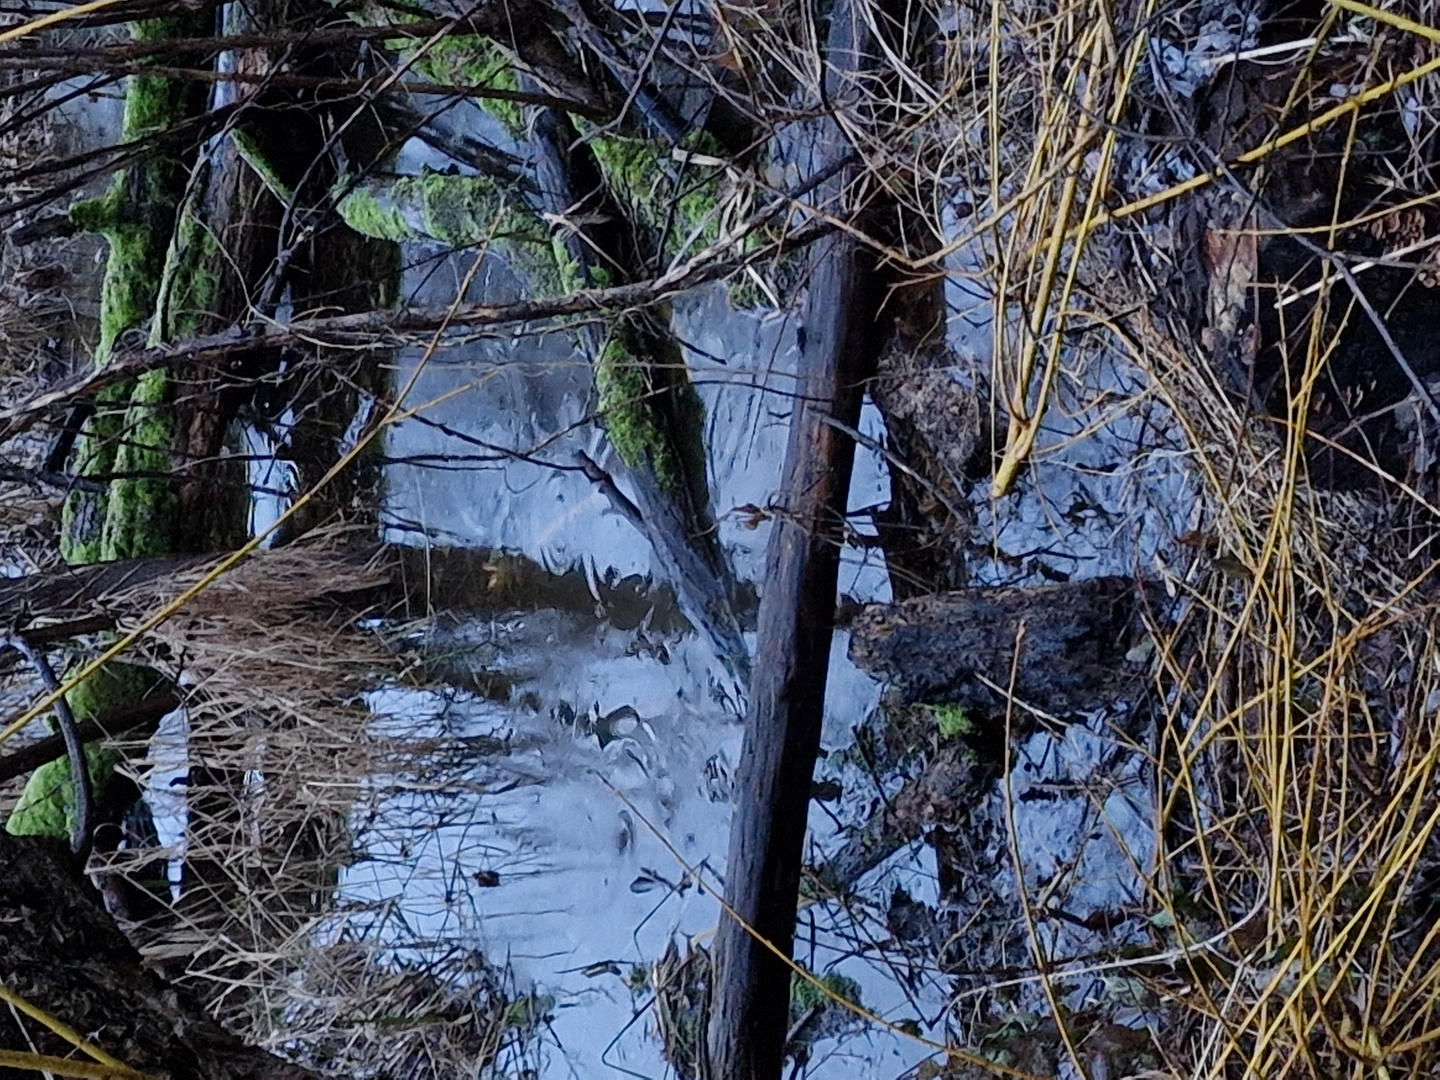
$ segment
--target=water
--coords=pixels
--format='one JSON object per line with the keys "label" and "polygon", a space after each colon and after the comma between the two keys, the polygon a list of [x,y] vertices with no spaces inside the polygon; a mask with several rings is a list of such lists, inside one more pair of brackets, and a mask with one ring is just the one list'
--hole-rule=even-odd
{"label": "water", "polygon": [[[501,681],[500,695],[387,689],[370,697],[378,731],[420,739],[438,734],[505,739],[509,752],[476,759],[434,790],[386,793],[358,832],[364,856],[341,876],[345,903],[401,912],[404,934],[384,929],[399,956],[458,944],[510,967],[520,984],[553,1007],[537,1054],[543,1076],[665,1075],[641,974],[675,941],[707,943],[720,915],[712,893],[728,842],[730,776],[740,748],[739,693],[701,640],[669,630],[671,611],[622,630],[608,617],[598,583],[652,572],[649,546],[572,464],[579,450],[619,473],[595,424],[590,371],[567,337],[494,333],[442,350],[423,363],[406,404],[419,413],[389,433],[384,512],[392,541],[465,545],[520,553],[555,572],[581,569],[594,586],[595,611],[533,611],[470,620],[457,612],[432,642]],[[1016,747],[1014,772],[975,806],[972,825],[996,870],[985,897],[941,896],[932,847],[915,842],[860,879],[855,904],[813,906],[802,911],[796,957],[815,970],[854,978],[867,1008],[940,1040],[950,1031],[951,982],[928,957],[895,947],[885,905],[899,891],[926,910],[1013,910],[1019,885],[1008,852],[1016,846],[1027,891],[1041,894],[1063,872],[1067,922],[1044,922],[1038,944],[1053,963],[1114,943],[1078,923],[1141,901],[1154,849],[1142,747],[1116,735],[1117,718],[1099,715],[1060,732],[1037,732]],[[970,495],[989,552],[971,561],[975,583],[1025,583],[1144,570],[1162,562],[1188,524],[1193,487],[1173,424],[1128,363],[1107,357],[1063,379],[1029,469],[1010,498],[993,502],[979,484]],[[707,408],[711,479],[723,542],[741,579],[759,581],[770,526],[762,513],[780,479],[799,329],[792,317],[734,314],[717,286],[676,303],[676,326]],[[902,1033],[850,1023],[816,1045],[807,1076],[896,1076],[928,1054]],[[833,647],[823,749],[842,751],[879,701],[880,688],[848,662],[843,631]],[[954,375],[969,380],[987,368],[992,308],[981,289],[951,283],[952,346],[975,362]],[[463,285],[472,257],[414,248],[405,286],[416,303],[448,304]],[[868,812],[852,775],[846,797],[833,809],[815,804],[810,818],[816,863]],[[890,589],[877,548],[846,548],[839,590],[858,601],[887,601]],[[849,501],[854,511],[888,501],[888,475],[879,454],[861,448]],[[487,257],[471,281],[468,300],[496,302],[520,296],[523,286],[499,257]],[[881,417],[867,403],[861,430],[874,443],[884,438]],[[396,381],[403,386],[422,361],[418,350],[402,355]],[[1031,982],[1017,1000],[1043,1010],[1043,995]],[[956,257],[957,284],[978,253]]]}
{"label": "water", "polygon": [[[506,737],[516,749],[501,759],[477,762],[474,780],[453,799],[400,795],[379,813],[384,825],[359,838],[369,857],[344,873],[344,899],[372,906],[397,898],[416,941],[462,942],[511,967],[522,983],[555,1001],[544,1053],[546,1076],[601,1076],[611,1067],[660,1076],[664,1071],[644,993],[633,992],[628,979],[660,958],[670,941],[708,941],[720,914],[712,893],[728,842],[730,777],[740,749],[739,692],[701,641],[690,635],[616,629],[597,600],[596,613],[535,612],[453,626],[447,643],[503,675],[510,693],[500,704],[477,696],[388,690],[371,698],[378,725],[424,737],[437,731]],[[580,568],[594,581],[651,573],[651,555],[645,541],[570,464],[577,449],[615,468],[588,413],[593,406],[590,372],[565,337],[491,337],[448,349],[427,362],[407,404],[434,403],[390,434],[385,507],[392,539],[415,544],[418,530],[445,543],[516,551],[555,572]],[[760,577],[770,525],[753,514],[776,490],[788,432],[790,383],[796,359],[794,322],[732,313],[718,288],[679,304],[677,324],[707,409],[713,488],[724,543],[741,578]],[[811,963],[854,977],[869,1008],[919,1012],[882,962],[844,957],[851,928],[811,913]],[[848,663],[844,633],[835,642],[825,728],[827,746],[841,747],[878,701],[879,687]],[[862,1051],[839,1042],[816,1055],[812,1076],[854,1076],[857,1059],[895,1072],[925,1056],[914,1043],[884,1033],[867,1035]],[[447,303],[463,282],[467,262],[418,250],[405,285],[420,303]],[[846,549],[840,591],[861,600],[889,598],[883,563],[871,548]],[[879,506],[888,500],[888,475],[878,455],[861,451],[850,505]],[[471,299],[517,295],[521,285],[497,257],[475,274]],[[876,439],[884,433],[878,413],[868,406],[861,426]],[[816,839],[834,838],[836,823],[817,810]],[[403,355],[397,382],[410,379],[419,351]],[[436,461],[469,457],[462,471],[435,469]],[[938,1014],[944,994],[926,1006]]]}

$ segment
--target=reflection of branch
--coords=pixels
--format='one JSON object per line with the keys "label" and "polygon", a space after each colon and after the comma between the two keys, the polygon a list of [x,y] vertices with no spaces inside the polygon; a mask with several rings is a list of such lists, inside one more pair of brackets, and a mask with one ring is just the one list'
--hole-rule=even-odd
{"label": "reflection of branch", "polygon": [[0,648],[8,648],[20,653],[39,674],[48,693],[54,696],[54,710],[61,732],[71,769],[74,791],[76,822],[71,835],[71,851],[82,858],[88,855],[92,839],[92,795],[88,767],[83,746],[74,717],[64,696],[60,693],[61,685],[44,654],[32,648],[29,642],[18,636],[6,636],[0,639]]}
{"label": "reflection of branch", "polygon": [[588,480],[597,485],[618,513],[648,537],[644,520],[638,508],[619,488],[610,474],[603,469],[587,454],[582,451],[576,453],[576,458]]}

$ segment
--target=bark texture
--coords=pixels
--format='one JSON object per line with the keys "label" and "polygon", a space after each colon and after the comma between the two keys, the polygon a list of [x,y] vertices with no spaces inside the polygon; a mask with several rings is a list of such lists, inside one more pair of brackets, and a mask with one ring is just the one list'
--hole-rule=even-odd
{"label": "bark texture", "polygon": [[[805,345],[760,606],[757,646],[726,869],[726,901],[758,938],[732,918],[721,918],[714,951],[718,972],[708,1035],[712,1080],[774,1080],[781,1075],[789,1010],[791,971],[781,958],[791,956],[801,863],[813,769],[818,750],[836,602],[839,551],[855,443],[832,420],[853,430],[858,421],[863,389],[882,338],[877,322],[883,289],[870,252],[847,232],[824,239],[815,248],[804,315]],[[830,90],[839,97],[848,77],[864,65],[868,33],[855,7],[842,1],[833,12],[827,52],[833,66]],[[850,149],[837,124],[828,123],[817,144],[814,166],[817,172],[848,154]],[[834,207],[851,177],[845,169],[822,191]]]}
{"label": "bark texture", "polygon": [[853,625],[850,658],[868,673],[888,683],[896,703],[953,703],[983,712],[1004,712],[1013,669],[1015,698],[1052,715],[1092,709],[1126,695],[1137,672],[1125,657],[1144,632],[1138,617],[1145,597],[1157,601],[1164,595],[1154,586],[1137,585],[1131,578],[1101,578],[1085,581],[1022,589],[978,588],[915,598],[899,604],[868,607]]}
{"label": "bark texture", "polygon": [[[158,1080],[305,1080],[316,1074],[239,1041],[214,1022],[195,999],[158,978],[124,937],[59,842],[9,836],[0,831],[0,861],[7,870],[0,878],[0,972],[7,987],[83,1034],[92,1044]],[[37,1023],[25,1019],[21,1029],[12,1011],[0,1015],[0,1046],[70,1058],[77,1052]],[[0,1068],[0,1080],[32,1074]]]}

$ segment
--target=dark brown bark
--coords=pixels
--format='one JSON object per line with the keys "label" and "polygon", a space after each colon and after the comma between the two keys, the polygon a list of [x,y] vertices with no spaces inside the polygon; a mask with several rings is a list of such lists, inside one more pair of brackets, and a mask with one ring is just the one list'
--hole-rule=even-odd
{"label": "dark brown bark", "polygon": [[[232,546],[244,540],[248,516],[247,477],[244,465],[221,456],[225,436],[246,389],[224,362],[199,357],[180,374],[185,381],[176,402],[179,470],[184,479],[179,483],[173,542],[176,551],[200,551]],[[199,212],[207,232],[218,241],[199,273],[213,275],[216,288],[204,313],[162,311],[167,332],[179,320],[201,334],[213,333],[245,315],[274,257],[281,209],[255,173],[241,159],[231,139],[221,141],[208,165],[208,181]]]}
{"label": "dark brown bark", "polygon": [[[7,987],[77,1030],[100,1049],[159,1080],[304,1080],[315,1074],[241,1042],[215,1023],[193,997],[165,983],[149,968],[106,913],[98,897],[57,842],[0,834],[0,939],[0,967]],[[9,1010],[0,1013],[0,1047],[64,1057],[76,1056],[72,1048],[45,1029]],[[0,1079],[31,1074],[1,1069]]]}
{"label": "dark brown bark", "polygon": [[[853,429],[858,422],[863,388],[881,338],[877,318],[883,290],[870,253],[849,232],[828,238],[815,248],[803,322],[806,335],[780,493],[777,498],[759,615],[759,643],[753,671],[726,870],[726,901],[749,930],[730,917],[722,917],[714,952],[718,974],[708,1036],[711,1080],[775,1080],[782,1071],[792,973],[782,958],[791,955],[802,853],[813,770],[819,742],[836,601],[839,550],[855,445],[831,420]],[[853,7],[842,1],[833,13],[827,54],[833,67],[826,81],[835,93],[863,61],[864,24]],[[849,152],[837,125],[827,124],[815,150],[819,169]],[[848,171],[830,183],[831,206],[844,195]]]}
{"label": "dark brown bark", "polygon": [[[978,588],[911,599],[899,604],[869,607],[853,624],[850,654],[857,666],[888,683],[895,703],[954,703],[986,714],[1004,713],[1013,670],[1015,698],[1054,716],[1093,709],[1131,693],[1137,672],[1125,657],[1141,635],[1140,604],[1147,595],[1158,602],[1164,593],[1126,578],[1102,578],[1079,582],[1022,589]],[[1018,641],[1021,624],[1025,627],[1024,641]]]}

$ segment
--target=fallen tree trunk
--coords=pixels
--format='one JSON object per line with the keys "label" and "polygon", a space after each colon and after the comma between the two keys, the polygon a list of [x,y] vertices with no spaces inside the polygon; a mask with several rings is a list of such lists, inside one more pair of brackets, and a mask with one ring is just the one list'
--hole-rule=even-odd
{"label": "fallen tree trunk", "polygon": [[1157,587],[1114,577],[1022,589],[974,588],[867,608],[852,626],[850,658],[863,670],[888,684],[895,704],[948,703],[990,714],[1005,713],[1010,693],[1023,706],[1054,715],[1088,711],[1128,695],[1137,672],[1125,658],[1144,633],[1138,617],[1143,600],[1164,597]]}
{"label": "fallen tree trunk", "polygon": [[[60,845],[52,841],[15,837],[0,832],[0,912],[0,964],[6,988],[66,1023],[127,1066],[156,1078],[227,1080],[306,1080],[317,1075],[240,1041],[220,1027],[190,995],[160,980],[126,939]],[[74,1048],[37,1022],[28,1021],[12,1008],[0,1018],[0,1047],[55,1057],[75,1058]],[[31,1072],[0,1068],[0,1077],[26,1077]]]}
{"label": "fallen tree trunk", "polygon": [[[832,420],[852,430],[858,423],[863,388],[882,338],[877,321],[884,290],[870,251],[848,230],[830,237],[815,249],[803,320],[806,335],[780,493],[777,498],[759,615],[759,632],[726,868],[726,901],[735,916],[722,918],[715,944],[716,980],[708,1034],[710,1080],[774,1080],[781,1074],[790,1000],[791,972],[784,959],[791,955],[801,863],[814,765],[819,746],[836,599],[840,546],[855,443]],[[832,13],[826,82],[832,100],[841,99],[848,81],[866,62],[867,31],[862,17],[851,3],[841,0]],[[829,121],[819,138],[813,167],[820,170],[846,157],[850,149],[836,123]],[[841,208],[851,176],[845,169],[828,184],[825,201],[835,216],[860,219],[852,208]]]}
{"label": "fallen tree trunk", "polygon": [[818,870],[816,876],[825,888],[838,895],[844,895],[854,888],[859,879],[906,845],[920,838],[928,827],[941,822],[952,823],[962,819],[979,794],[980,778],[987,775],[987,771],[973,762],[967,747],[953,744],[939,750],[927,764],[923,773],[905,784],[893,799],[888,800],[845,845]]}
{"label": "fallen tree trunk", "polygon": [[[104,235],[110,247],[101,291],[100,336],[95,351],[96,367],[103,368],[129,335],[144,337],[147,322],[155,313],[181,205],[195,158],[195,146],[172,144],[117,172],[105,196],[77,203],[69,212],[73,222],[85,230]],[[136,459],[150,461],[154,441],[171,433],[171,426],[155,416],[162,376],[151,376],[148,383],[114,382],[100,393],[76,449],[76,472],[83,476],[107,474],[131,467]],[[76,490],[64,502],[61,552],[69,563],[85,563],[138,554],[160,554],[169,549],[168,536],[137,547],[130,535],[116,537],[118,520],[134,521],[130,512],[145,480],[113,484],[106,491]],[[205,112],[206,87],[150,76],[134,76],[127,85],[121,138],[127,143],[154,135],[167,140]],[[132,28],[136,41],[154,41],[177,36],[195,36],[210,25],[213,16],[191,11],[167,18],[139,20]]]}
{"label": "fallen tree trunk", "polygon": [[[404,620],[424,617],[438,596],[449,610],[473,614],[536,607],[594,615],[597,594],[611,624],[633,628],[648,617],[670,626],[654,610],[669,605],[642,577],[591,582],[579,568],[559,575],[521,556],[480,548],[390,546],[368,540],[353,544],[305,538],[290,546],[259,550],[229,573],[258,585],[283,577],[287,585],[283,601],[263,588],[254,599],[262,604],[336,613],[338,619],[391,614]],[[154,557],[60,569],[47,573],[0,579],[0,610],[26,612],[31,620],[16,631],[36,648],[50,642],[114,629],[118,621],[142,619],[214,565],[222,555]],[[250,602],[250,595],[241,590],[240,602]],[[320,547],[319,557],[311,557],[311,546]],[[222,603],[207,595],[205,605]],[[225,591],[223,578],[214,595]]]}
{"label": "fallen tree trunk", "polygon": [[[583,345],[595,368],[602,423],[629,475],[642,528],[655,555],[662,577],[673,585],[686,615],[737,677],[748,675],[749,659],[735,611],[736,581],[721,543],[709,489],[703,432],[704,409],[679,346],[661,313],[638,312],[622,316],[605,327],[589,326],[580,331]],[[564,227],[557,239],[576,279],[573,286],[589,286],[603,278],[627,277],[654,259],[638,223],[628,222],[606,187],[594,155],[564,116],[548,109],[534,123],[537,172],[544,212],[554,219],[596,220],[580,228]]]}

